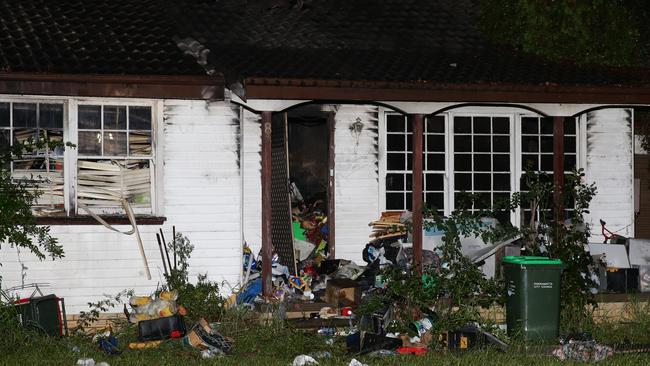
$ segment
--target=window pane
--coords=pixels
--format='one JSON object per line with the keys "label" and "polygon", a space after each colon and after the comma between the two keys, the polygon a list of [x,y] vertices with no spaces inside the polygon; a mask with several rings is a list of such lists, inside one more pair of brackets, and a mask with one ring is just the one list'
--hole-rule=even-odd
{"label": "window pane", "polygon": [[444,189],[443,175],[441,174],[426,174],[425,176],[426,180],[425,189],[427,191],[443,191]]}
{"label": "window pane", "polygon": [[538,156],[537,155],[533,155],[523,154],[522,157],[522,170],[526,170],[530,169],[535,170],[539,170],[538,160]]}
{"label": "window pane", "polygon": [[474,157],[474,171],[490,171],[492,170],[491,163],[491,159],[489,154],[475,154]]}
{"label": "window pane", "polygon": [[6,127],[10,126],[10,112],[9,108],[10,104],[8,103],[0,103],[0,126],[2,127]]}
{"label": "window pane", "polygon": [[469,117],[455,117],[454,120],[454,132],[457,133],[471,133],[471,118]]}
{"label": "window pane", "polygon": [[387,170],[404,170],[405,168],[405,154],[403,153],[388,153],[387,156]]}
{"label": "window pane", "polygon": [[127,144],[126,133],[122,132],[106,132],[105,130],[104,135],[104,156],[125,156],[127,152]]}
{"label": "window pane", "polygon": [[407,191],[411,191],[412,189],[412,175],[411,173],[407,173],[406,175],[405,173],[405,186]]}
{"label": "window pane", "polygon": [[551,118],[542,118],[540,122],[540,133],[543,134],[553,134],[553,119]]}
{"label": "window pane", "polygon": [[390,151],[404,151],[405,149],[405,135],[397,134],[398,135],[392,134],[388,134],[387,137],[387,150]]}
{"label": "window pane", "polygon": [[386,190],[389,191],[400,191],[404,189],[404,174],[397,174],[391,173],[393,174],[387,174],[386,177]]}
{"label": "window pane", "polygon": [[407,210],[411,210],[412,208],[412,194],[410,193],[406,193],[405,196],[405,207]]}
{"label": "window pane", "polygon": [[474,203],[474,208],[477,209],[487,209],[491,207],[491,194],[489,193],[480,193],[479,195],[478,193]]}
{"label": "window pane", "polygon": [[510,140],[508,136],[494,136],[493,139],[493,151],[496,152],[509,152],[510,150]]}
{"label": "window pane", "polygon": [[139,156],[150,156],[152,152],[151,145],[151,136],[150,132],[129,132],[129,154]]}
{"label": "window pane", "polygon": [[406,151],[408,151],[412,152],[413,150],[413,136],[412,134],[408,134],[407,136],[406,134]]}
{"label": "window pane", "polygon": [[465,173],[457,173],[454,175],[455,185],[455,190],[460,191],[468,191],[472,189],[472,178],[471,174]]}
{"label": "window pane", "polygon": [[498,134],[509,134],[509,118],[505,117],[496,117],[492,119],[492,129],[493,133]]}
{"label": "window pane", "polygon": [[476,173],[478,174],[474,174],[474,190],[479,191],[487,191],[491,190],[491,174],[484,174]]}
{"label": "window pane", "polygon": [[63,104],[39,104],[39,126],[42,128],[56,128],[63,129]]}
{"label": "window pane", "polygon": [[1,152],[3,148],[8,147],[9,147],[10,143],[10,130],[8,129],[0,129],[0,150]]}
{"label": "window pane", "polygon": [[541,162],[541,168],[539,168],[543,171],[553,171],[553,155],[543,155],[542,154],[540,164]]}
{"label": "window pane", "polygon": [[474,151],[477,152],[490,152],[491,150],[491,137],[489,136],[475,136],[473,137],[474,147]]}
{"label": "window pane", "polygon": [[104,106],[104,130],[126,130],[126,106]]}
{"label": "window pane", "polygon": [[444,152],[445,150],[445,136],[443,135],[427,135],[426,138],[426,151],[431,152],[435,151],[438,152]]}
{"label": "window pane", "polygon": [[129,106],[129,130],[151,130],[151,107],[133,106]]}
{"label": "window pane", "polygon": [[454,136],[454,151],[457,152],[470,152],[471,150],[471,136],[466,136],[460,135],[462,136]]}
{"label": "window pane", "polygon": [[575,135],[576,133],[576,123],[575,118],[566,118],[565,120],[564,129],[564,133],[568,135]]}
{"label": "window pane", "polygon": [[13,127],[37,127],[36,110],[36,104],[32,103],[13,103]]}
{"label": "window pane", "polygon": [[493,177],[493,189],[496,191],[509,191],[510,189],[510,174],[494,174]]}
{"label": "window pane", "polygon": [[534,117],[522,117],[521,121],[522,131],[523,134],[538,134],[538,118]]}
{"label": "window pane", "polygon": [[101,155],[101,131],[78,131],[78,148],[79,154],[86,155],[94,155],[98,156]]}
{"label": "window pane", "polygon": [[412,170],[413,160],[413,154],[411,153],[407,153],[406,156],[406,170]]}
{"label": "window pane", "polygon": [[442,116],[436,116],[432,117],[427,117],[426,120],[426,132],[429,133],[444,133],[444,117]]}
{"label": "window pane", "polygon": [[568,153],[572,152],[576,152],[576,138],[572,136],[570,137],[564,137],[564,151]]}
{"label": "window pane", "polygon": [[565,155],[564,160],[564,167],[565,171],[571,171],[576,169],[576,156],[574,155]]}
{"label": "window pane", "polygon": [[522,139],[522,152],[539,152],[539,143],[538,139],[540,139],[536,136],[523,136]]}
{"label": "window pane", "polygon": [[80,105],[78,108],[78,129],[101,129],[101,107],[99,106]]}
{"label": "window pane", "polygon": [[471,171],[471,155],[469,154],[455,154],[454,159],[454,169],[457,171]]}
{"label": "window pane", "polygon": [[494,154],[493,157],[493,171],[510,171],[510,166],[509,155],[505,154]]}
{"label": "window pane", "polygon": [[433,170],[444,170],[445,168],[445,155],[443,154],[427,154],[426,157],[426,170],[432,171]]}
{"label": "window pane", "polygon": [[541,152],[553,152],[553,137],[549,136],[542,136],[540,145],[541,145]]}
{"label": "window pane", "polygon": [[13,139],[14,143],[19,143],[24,144],[31,140],[31,142],[35,142],[38,138],[37,131],[36,129],[30,129],[16,128],[13,132]]}
{"label": "window pane", "polygon": [[474,117],[473,120],[473,128],[474,128],[473,132],[476,133],[482,133],[489,134],[491,129],[490,122],[490,118],[488,117]]}
{"label": "window pane", "polygon": [[390,132],[404,132],[405,130],[405,120],[404,116],[391,114],[392,115],[387,115],[387,131]]}
{"label": "window pane", "polygon": [[440,209],[444,209],[444,194],[442,193],[426,193],[425,196],[426,205],[431,208]]}

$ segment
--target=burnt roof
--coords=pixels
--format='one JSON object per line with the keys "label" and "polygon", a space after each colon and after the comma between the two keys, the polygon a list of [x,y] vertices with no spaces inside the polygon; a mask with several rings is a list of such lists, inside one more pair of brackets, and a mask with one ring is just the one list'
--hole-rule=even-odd
{"label": "burnt roof", "polygon": [[34,73],[154,75],[204,75],[208,73],[221,73],[233,80],[257,78],[340,80],[356,80],[450,84],[587,85],[624,85],[645,86],[650,79],[646,71],[556,63],[497,46],[487,41],[477,25],[478,7],[475,0],[111,0],[20,0],[0,0],[0,71]]}

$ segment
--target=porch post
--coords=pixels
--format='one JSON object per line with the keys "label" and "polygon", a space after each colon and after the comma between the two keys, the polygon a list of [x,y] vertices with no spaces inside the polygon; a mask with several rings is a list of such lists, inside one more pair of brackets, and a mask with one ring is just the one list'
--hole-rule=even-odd
{"label": "porch post", "polygon": [[335,173],[335,115],[332,111],[328,117],[328,167],[328,188],[327,192],[328,204],[327,203],[328,211],[327,221],[328,229],[328,255],[329,259],[336,259],[335,250]]}
{"label": "porch post", "polygon": [[262,238],[262,273],[263,294],[266,299],[271,295],[273,287],[272,282],[272,268],[271,264],[273,252],[272,241],[271,218],[271,148],[272,126],[272,112],[264,111],[261,116],[262,118],[262,123],[261,170],[262,202],[262,226],[261,230]]}
{"label": "porch post", "polygon": [[559,221],[563,220],[563,212],[562,191],[564,183],[564,127],[565,117],[555,116],[557,117],[553,117],[553,173],[554,199],[555,219]]}
{"label": "porch post", "polygon": [[424,114],[414,114],[408,116],[411,121],[413,133],[412,138],[413,143],[412,166],[412,227],[413,249],[413,266],[420,274],[422,271],[422,258],[423,254],[422,249],[423,213],[423,143],[423,126]]}

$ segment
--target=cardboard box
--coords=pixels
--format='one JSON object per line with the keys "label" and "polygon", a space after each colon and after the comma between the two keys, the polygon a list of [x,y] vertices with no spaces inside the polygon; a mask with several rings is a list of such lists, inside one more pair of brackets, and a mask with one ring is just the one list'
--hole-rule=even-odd
{"label": "cardboard box", "polygon": [[358,283],[352,280],[346,279],[334,279],[328,281],[325,296],[326,302],[334,306],[356,306],[361,301],[361,292]]}

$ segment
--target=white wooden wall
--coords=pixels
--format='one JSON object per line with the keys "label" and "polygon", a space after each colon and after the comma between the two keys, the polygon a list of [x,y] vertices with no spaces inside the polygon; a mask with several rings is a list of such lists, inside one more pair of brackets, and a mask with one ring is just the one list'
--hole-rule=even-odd
{"label": "white wooden wall", "polygon": [[257,255],[261,248],[261,215],[262,211],[261,198],[261,116],[245,110],[243,125],[243,162],[242,166],[244,199],[243,200],[243,235],[246,242],[251,248],[254,254]]}
{"label": "white wooden wall", "polygon": [[[335,116],[335,204],[336,214],[335,219],[336,257],[352,260],[363,265],[362,251],[368,241],[371,230],[368,223],[379,218],[378,142],[378,108],[374,106],[352,105],[340,105]],[[349,127],[359,118],[364,126],[358,141],[352,134]]]}
{"label": "white wooden wall", "polygon": [[606,221],[608,229],[612,231],[621,230],[617,233],[624,236],[634,236],[634,213],[633,186],[634,168],[632,109],[612,109],[595,110],[586,115],[586,178],[589,183],[595,183],[598,191],[590,206],[590,214],[586,217],[587,222],[591,224],[592,242],[602,242],[599,219]]}
{"label": "white wooden wall", "polygon": [[[164,139],[161,152],[164,156],[163,175],[163,193],[164,211],[167,221],[163,227],[167,238],[171,239],[172,225],[187,236],[195,247],[190,264],[190,274],[207,273],[210,279],[218,282],[227,281],[233,285],[239,281],[241,258],[239,147],[239,109],[223,102],[185,101],[169,100],[164,103]],[[7,288],[21,283],[21,262],[26,266],[24,283],[50,283],[45,293],[54,293],[65,298],[68,313],[73,314],[87,309],[86,303],[102,299],[104,294],[114,295],[124,289],[133,289],[139,294],[150,294],[162,281],[162,265],[155,234],[159,226],[139,226],[153,278],[150,282],[145,278],[141,259],[134,236],[128,236],[112,232],[99,225],[80,226],[52,226],[52,234],[59,239],[65,251],[65,259],[39,262],[34,256],[24,251],[18,256],[15,250],[4,245],[0,254],[0,274],[3,278],[2,287]],[[117,226],[126,231],[129,226]]]}

